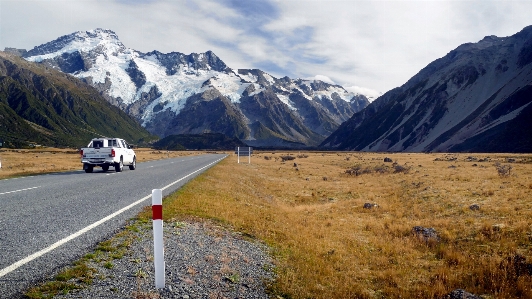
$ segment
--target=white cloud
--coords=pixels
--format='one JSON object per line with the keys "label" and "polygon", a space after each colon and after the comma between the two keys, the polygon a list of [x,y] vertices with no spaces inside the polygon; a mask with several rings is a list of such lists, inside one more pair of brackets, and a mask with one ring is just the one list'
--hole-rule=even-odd
{"label": "white cloud", "polygon": [[336,85],[337,84],[328,77],[323,75],[317,75],[313,77],[304,78],[307,80],[317,80],[321,81],[334,85]]}
{"label": "white cloud", "polygon": [[347,91],[352,92],[357,94],[361,94],[365,96],[371,101],[375,100],[377,98],[383,94],[383,93],[372,89],[356,86],[352,86],[348,87],[344,87]]}
{"label": "white cloud", "polygon": [[[12,47],[29,49],[75,31],[102,28],[114,30],[125,46],[144,52],[155,50],[166,52],[198,53],[211,50],[232,68],[260,68],[273,75],[307,78],[320,74],[342,86],[353,86],[383,92],[403,84],[425,66],[463,43],[478,41],[487,35],[508,36],[531,24],[532,1],[475,0],[459,1],[449,0],[427,1],[389,0],[315,1],[311,0],[260,2],[251,3],[243,10],[236,1],[151,0],[147,1],[103,0],[66,1],[62,0],[0,0],[0,48]],[[252,15],[248,12],[255,7],[265,10]]]}

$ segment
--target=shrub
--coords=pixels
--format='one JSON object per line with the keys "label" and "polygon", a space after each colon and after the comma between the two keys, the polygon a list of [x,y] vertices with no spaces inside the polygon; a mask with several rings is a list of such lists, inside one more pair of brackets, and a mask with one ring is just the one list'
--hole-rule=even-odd
{"label": "shrub", "polygon": [[351,168],[346,170],[345,173],[349,175],[353,175],[357,176],[363,174],[367,174],[372,173],[372,169],[368,167],[364,168],[363,169],[360,165],[356,165]]}
{"label": "shrub", "polygon": [[350,174],[348,175],[352,175],[359,176],[357,175],[361,174],[362,167],[360,165],[356,165],[351,168],[346,170],[345,173]]}
{"label": "shrub", "polygon": [[408,173],[410,169],[410,167],[405,166],[397,164],[398,165],[394,165],[394,173]]}
{"label": "shrub", "polygon": [[499,176],[504,177],[505,177],[509,176],[511,172],[512,166],[507,164],[505,165],[501,164],[498,162],[494,164],[494,165],[497,170]]}
{"label": "shrub", "polygon": [[291,160],[293,160],[296,158],[292,156],[288,156],[288,155],[286,156],[281,156],[282,163],[283,162]]}
{"label": "shrub", "polygon": [[308,158],[308,155],[304,154],[301,154],[296,157],[298,158]]}
{"label": "shrub", "polygon": [[387,166],[383,165],[379,165],[381,166],[375,166],[374,169],[375,172],[378,173],[382,174],[387,172],[389,171]]}

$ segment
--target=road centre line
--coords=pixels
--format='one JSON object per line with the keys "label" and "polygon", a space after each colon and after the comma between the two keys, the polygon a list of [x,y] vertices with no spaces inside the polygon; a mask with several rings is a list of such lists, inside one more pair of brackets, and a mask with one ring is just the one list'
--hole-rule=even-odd
{"label": "road centre line", "polygon": [[[60,240],[55,243],[16,262],[7,267],[0,270],[0,278],[6,275],[27,263],[33,260],[42,256],[47,253],[76,238],[98,226],[115,217],[130,209],[135,206],[141,203],[153,195],[150,194],[131,204],[88,226],[65,238]],[[203,167],[198,169],[160,189],[164,190],[183,180],[196,173],[212,165],[217,163],[227,157],[225,156]]]}
{"label": "road centre line", "polygon": [[3,195],[13,193],[24,191],[35,189],[40,187],[42,186],[38,186],[36,187],[27,188],[23,189],[17,190],[1,193],[0,194],[1,195]]}

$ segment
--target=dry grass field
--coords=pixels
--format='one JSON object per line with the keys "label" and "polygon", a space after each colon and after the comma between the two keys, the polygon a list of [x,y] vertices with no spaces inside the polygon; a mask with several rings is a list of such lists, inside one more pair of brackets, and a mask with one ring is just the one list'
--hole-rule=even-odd
{"label": "dry grass field", "polygon": [[[0,149],[0,160],[1,164],[0,173],[0,180],[6,178],[29,175],[76,170],[82,170],[79,151],[74,149],[38,148],[36,149]],[[135,149],[138,162],[161,159],[172,157],[202,154],[201,152],[191,152],[161,151],[144,148]]]}
{"label": "dry grass field", "polygon": [[[532,155],[494,154],[415,154],[262,152],[252,156],[250,164],[237,162],[233,154],[164,200],[164,219],[169,222],[185,218],[206,218],[241,232],[245,236],[263,241],[269,245],[275,258],[277,279],[270,289],[274,298],[442,298],[457,288],[488,298],[532,298]],[[2,161],[1,179],[11,167],[34,174],[40,166],[45,172],[80,168],[78,154],[67,151],[53,152],[25,151],[33,158],[17,160],[15,152],[3,150],[0,154]],[[138,150],[139,161],[191,153],[158,153],[152,150]],[[141,216],[151,220],[151,210],[147,209]],[[71,160],[77,162],[71,166],[57,160]],[[383,162],[388,156],[393,162]]]}
{"label": "dry grass field", "polygon": [[[241,231],[246,236],[262,240],[271,246],[277,261],[277,280],[271,288],[272,295],[284,298],[441,298],[457,288],[488,298],[532,298],[532,155],[472,154],[406,154],[344,153],[263,153],[253,155],[251,164],[237,164],[235,155],[229,157],[165,200],[164,205],[166,220],[190,216],[212,219]],[[290,156],[296,159],[283,161],[282,156]],[[393,162],[384,163],[386,157],[391,158]],[[148,210],[145,217],[152,216]]]}

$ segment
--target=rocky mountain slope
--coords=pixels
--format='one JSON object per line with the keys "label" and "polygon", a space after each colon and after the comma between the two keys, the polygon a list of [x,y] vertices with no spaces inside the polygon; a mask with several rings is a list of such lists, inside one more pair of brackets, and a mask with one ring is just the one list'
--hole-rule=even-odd
{"label": "rocky mountain slope", "polygon": [[174,134],[195,134],[207,132],[215,132],[238,138],[252,146],[292,146],[317,145],[355,113],[366,107],[370,103],[365,96],[348,92],[340,86],[319,81],[284,78],[279,79],[259,70],[232,70],[211,51],[187,55],[175,52],[165,54],[157,51],[142,53],[125,47],[119,40],[115,33],[109,30],[97,29],[92,31],[78,32],[64,36],[28,51],[17,51],[29,61],[37,62],[76,76],[98,89],[107,100],[137,118],[147,130],[162,137]]}
{"label": "rocky mountain slope", "polygon": [[361,112],[357,113],[321,144],[322,147],[344,150],[434,152],[532,152],[532,66],[532,25],[509,37],[488,36],[477,43],[463,44],[443,57],[429,64],[405,84],[386,93],[377,99]]}
{"label": "rocky mountain slope", "polygon": [[78,79],[74,77],[41,65],[30,63],[16,56],[0,51],[0,136],[5,141],[7,146],[24,147],[33,144],[62,147],[67,146],[77,147],[86,145],[91,138],[102,136],[119,136],[133,143],[147,141],[153,137],[130,116],[111,104],[98,94],[97,90]]}
{"label": "rocky mountain slope", "polygon": [[153,144],[153,148],[161,150],[233,150],[237,147],[242,147],[246,146],[238,138],[230,138],[223,134],[219,133],[205,133],[203,134],[169,135]]}

